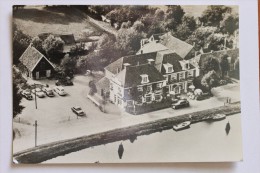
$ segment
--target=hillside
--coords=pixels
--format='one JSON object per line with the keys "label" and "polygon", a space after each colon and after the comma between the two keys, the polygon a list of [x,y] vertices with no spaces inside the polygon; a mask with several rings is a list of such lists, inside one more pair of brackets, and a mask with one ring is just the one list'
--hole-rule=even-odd
{"label": "hillside", "polygon": [[52,8],[54,7],[34,6],[25,7],[25,8],[14,11],[13,16],[13,21],[22,32],[32,37],[36,36],[41,33],[65,34],[74,34],[76,40],[82,39],[83,33],[84,33],[88,36],[100,36],[104,31],[104,29],[100,27],[95,23],[90,20],[87,15],[80,11],[76,9],[63,6]]}

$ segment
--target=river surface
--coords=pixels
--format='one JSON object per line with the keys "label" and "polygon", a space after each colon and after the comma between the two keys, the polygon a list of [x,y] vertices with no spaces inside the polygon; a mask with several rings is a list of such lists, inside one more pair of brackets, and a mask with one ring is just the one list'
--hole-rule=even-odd
{"label": "river surface", "polygon": [[[143,136],[138,136],[136,140],[132,143],[128,140],[115,142],[85,149],[62,156],[57,157],[44,162],[42,163],[92,163],[96,162],[103,163],[113,163],[160,162],[187,162],[233,161],[237,161],[242,160],[242,146],[241,117],[240,113],[235,115],[229,116],[225,119],[221,121],[209,122],[203,122],[192,124],[190,128],[182,131],[166,130],[165,131]],[[122,159],[119,159],[118,152],[118,148],[121,142],[123,143],[124,150]],[[225,129],[227,122],[230,122],[231,129],[228,135],[226,134]]]}

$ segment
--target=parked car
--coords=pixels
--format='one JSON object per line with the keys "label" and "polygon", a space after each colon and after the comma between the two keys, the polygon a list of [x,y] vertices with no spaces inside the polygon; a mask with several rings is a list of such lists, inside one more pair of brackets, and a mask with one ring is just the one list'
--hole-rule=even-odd
{"label": "parked car", "polygon": [[52,97],[54,97],[55,96],[53,90],[52,89],[48,87],[44,87],[43,90],[47,96]]}
{"label": "parked car", "polygon": [[32,93],[35,94],[36,92],[36,96],[40,98],[44,98],[45,96],[44,92],[39,88],[35,88],[37,89],[32,89]]}
{"label": "parked car", "polygon": [[172,104],[172,108],[175,109],[186,107],[187,107],[191,106],[189,105],[189,101],[187,100],[182,100],[184,99],[180,100],[176,103]]}
{"label": "parked car", "polygon": [[28,100],[32,100],[33,98],[32,94],[31,96],[31,91],[29,90],[23,90],[21,93],[22,96],[24,97]]}
{"label": "parked car", "polygon": [[71,110],[78,116],[84,116],[85,114],[81,108],[82,107],[76,106],[74,107],[72,107]]}
{"label": "parked car", "polygon": [[55,83],[56,86],[64,85],[65,86],[72,86],[73,84],[73,83],[69,77],[65,77],[67,78],[62,78],[58,79]]}
{"label": "parked car", "polygon": [[67,95],[67,94],[62,86],[55,86],[54,89],[54,91],[60,95],[60,96],[64,96]]}

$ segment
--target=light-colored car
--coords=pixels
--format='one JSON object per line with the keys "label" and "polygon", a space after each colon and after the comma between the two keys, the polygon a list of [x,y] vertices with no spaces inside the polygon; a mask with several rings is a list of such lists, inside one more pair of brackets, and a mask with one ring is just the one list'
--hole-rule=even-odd
{"label": "light-colored car", "polygon": [[48,87],[44,87],[43,89],[43,93],[44,91],[46,95],[50,97],[54,97],[55,96],[52,89]]}
{"label": "light-colored car", "polygon": [[35,88],[37,89],[32,89],[32,93],[35,94],[36,92],[36,96],[40,98],[44,98],[45,96],[44,92],[39,88]]}
{"label": "light-colored car", "polygon": [[54,91],[60,95],[60,96],[64,96],[67,95],[67,94],[62,86],[55,86],[54,89]]}
{"label": "light-colored car", "polygon": [[84,116],[85,114],[81,108],[82,107],[76,106],[72,107],[71,109],[76,115],[80,116]]}
{"label": "light-colored car", "polygon": [[31,91],[29,90],[23,90],[21,93],[21,95],[27,99],[28,100],[32,100],[33,98],[31,94]]}

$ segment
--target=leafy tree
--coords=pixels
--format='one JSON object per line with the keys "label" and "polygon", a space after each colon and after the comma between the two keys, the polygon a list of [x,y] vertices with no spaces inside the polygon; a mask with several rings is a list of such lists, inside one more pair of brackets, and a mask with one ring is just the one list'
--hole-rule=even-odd
{"label": "leafy tree", "polygon": [[62,70],[66,76],[68,76],[73,77],[74,71],[77,63],[76,58],[77,57],[70,57],[67,53],[62,60],[60,65]]}
{"label": "leafy tree", "polygon": [[13,118],[14,118],[19,114],[21,113],[24,107],[25,106],[20,105],[22,98],[21,93],[20,95],[19,90],[17,85],[14,81],[13,83]]}
{"label": "leafy tree", "polygon": [[206,44],[208,44],[208,48],[211,50],[217,51],[222,49],[224,45],[225,36],[221,33],[212,33],[206,40]]}
{"label": "leafy tree", "polygon": [[60,54],[62,53],[64,44],[65,44],[63,40],[62,41],[60,37],[56,37],[52,35],[50,35],[43,41],[42,45],[43,49],[47,55],[51,60],[54,60],[55,59],[55,55]]}
{"label": "leafy tree", "polygon": [[226,54],[222,56],[221,59],[220,63],[221,71],[221,77],[224,78],[227,74],[227,73],[229,70],[230,69],[228,59],[228,55]]}
{"label": "leafy tree", "polygon": [[123,22],[121,25],[122,30],[123,29],[127,29],[131,27],[132,26],[131,21],[126,21],[128,22]]}
{"label": "leafy tree", "polygon": [[204,74],[209,72],[210,71],[218,71],[219,69],[219,63],[217,59],[212,56],[211,56],[209,57],[208,57],[202,65],[202,67],[201,67]]}
{"label": "leafy tree", "polygon": [[222,5],[210,5],[212,6],[208,6],[206,10],[203,13],[200,19],[200,21],[204,23],[207,26],[219,26],[220,22],[222,21],[225,14],[226,13],[231,13],[232,11],[233,10],[229,7]]}
{"label": "leafy tree", "polygon": [[168,8],[166,12],[166,18],[165,16],[167,24],[166,27],[170,30],[176,30],[176,26],[180,24],[181,24],[182,20],[182,16],[183,17],[185,13],[181,6],[179,5],[168,5]]}
{"label": "leafy tree", "polygon": [[202,77],[201,82],[202,86],[206,87],[208,90],[210,94],[212,94],[211,91],[212,88],[218,86],[219,81],[219,77],[218,76],[214,70],[211,70]]}
{"label": "leafy tree", "polygon": [[31,41],[31,38],[27,35],[22,32],[22,31],[18,29],[16,25],[14,25],[13,28],[13,64],[17,65],[19,63],[19,59],[20,57],[27,48],[29,45]]}
{"label": "leafy tree", "polygon": [[148,37],[152,35],[153,34],[162,33],[166,31],[166,24],[167,24],[164,20],[160,20],[160,18],[156,18],[156,14],[154,17],[154,15],[149,13],[150,14],[145,15],[141,20],[144,25],[144,33],[146,33]]}
{"label": "leafy tree", "polygon": [[113,10],[109,12],[106,16],[106,17],[112,21],[111,24],[115,23],[115,22],[119,24],[121,26],[122,23],[125,22],[130,21],[131,23],[132,24],[143,16],[144,16],[149,13],[154,13],[156,9],[148,6],[139,6],[133,5],[135,6],[119,6]]}
{"label": "leafy tree", "polygon": [[140,40],[145,37],[144,33],[137,32],[137,31],[132,28],[128,28],[130,29],[120,29],[118,32],[118,34],[116,40],[116,47],[120,50],[124,52],[125,52],[126,55],[130,55],[135,53],[136,52],[140,49]]}
{"label": "leafy tree", "polygon": [[173,35],[180,39],[185,41],[192,33],[192,32],[187,25],[183,24],[182,24],[178,26],[176,30],[177,31],[173,33]]}
{"label": "leafy tree", "polygon": [[132,28],[138,32],[142,32],[146,29],[145,28],[144,24],[140,21],[139,20],[137,21],[133,24]]}
{"label": "leafy tree", "polygon": [[237,14],[234,14],[226,13],[223,19],[220,23],[220,27],[221,27],[223,32],[225,33],[232,34],[238,29],[239,25],[239,19]]}
{"label": "leafy tree", "polygon": [[85,49],[85,44],[81,42],[82,43],[77,44],[73,47],[70,49],[70,55],[73,56],[82,55],[86,53],[87,51]]}
{"label": "leafy tree", "polygon": [[182,19],[182,24],[186,26],[192,31],[194,31],[196,29],[197,25],[194,17],[193,16],[185,15],[184,15]]}
{"label": "leafy tree", "polygon": [[42,40],[37,36],[33,38],[32,41],[32,46],[33,46],[39,51],[44,54],[45,54],[45,52],[42,46],[43,44],[43,40]]}
{"label": "leafy tree", "polygon": [[195,48],[196,50],[200,50],[201,48],[208,47],[209,42],[207,41],[209,40],[207,40],[209,36],[213,33],[217,32],[218,30],[218,28],[216,27],[206,26],[208,27],[200,27],[195,30],[189,37],[186,41],[190,44],[196,43],[195,44]]}

